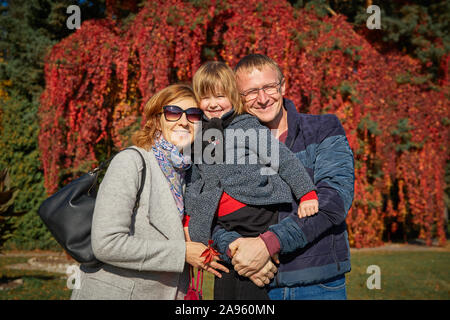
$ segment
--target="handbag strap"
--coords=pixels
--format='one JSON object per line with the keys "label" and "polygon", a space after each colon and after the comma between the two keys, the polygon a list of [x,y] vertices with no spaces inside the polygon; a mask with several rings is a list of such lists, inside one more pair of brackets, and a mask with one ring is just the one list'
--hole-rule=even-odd
{"label": "handbag strap", "polygon": [[[202,294],[203,280],[203,271],[202,269],[198,269],[197,276],[196,287],[194,287],[194,278],[195,280],[194,273],[194,269],[191,265],[190,267],[190,274],[191,280],[189,285],[189,289],[194,289],[201,294]],[[199,289],[199,280],[201,277],[200,290]]]}
{"label": "handbag strap", "polygon": [[[202,291],[203,285],[203,269],[198,269],[197,278],[197,291],[201,294],[199,295],[203,295]],[[201,280],[200,291],[198,291],[198,285],[199,277],[201,277]]]}
{"label": "handbag strap", "polygon": [[140,198],[142,192],[144,187],[146,175],[146,165],[145,160],[142,155],[141,152],[134,148],[129,147],[122,150],[112,156],[108,159],[100,163],[100,165],[91,171],[91,173],[95,173],[100,170],[103,170],[116,155],[121,152],[127,150],[132,150],[136,151],[139,155],[142,161],[143,167],[143,169],[141,173],[141,184],[137,192],[135,204],[133,208],[133,214],[136,214],[136,212],[139,206]]}
{"label": "handbag strap", "polygon": [[195,289],[194,286],[194,271],[192,266],[190,265],[189,267],[190,271],[190,277],[191,279],[189,285],[189,289]]}
{"label": "handbag strap", "polygon": [[145,183],[146,173],[146,167],[145,160],[142,155],[137,149],[133,148],[127,148],[121,151],[128,150],[132,150],[136,151],[139,155],[142,161],[143,165],[143,169],[141,173],[141,184],[139,188],[137,193],[136,198],[135,204],[133,208],[133,214],[136,214],[136,212],[139,206],[140,198]]}

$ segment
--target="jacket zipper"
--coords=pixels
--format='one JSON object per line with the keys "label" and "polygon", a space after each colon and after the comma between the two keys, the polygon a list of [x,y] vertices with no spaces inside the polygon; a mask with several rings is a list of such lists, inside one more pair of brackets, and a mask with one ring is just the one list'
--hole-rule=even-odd
{"label": "jacket zipper", "polygon": [[292,150],[292,148],[294,144],[294,143],[296,140],[299,133],[298,131],[297,131],[293,139],[288,148],[290,149],[288,150]]}

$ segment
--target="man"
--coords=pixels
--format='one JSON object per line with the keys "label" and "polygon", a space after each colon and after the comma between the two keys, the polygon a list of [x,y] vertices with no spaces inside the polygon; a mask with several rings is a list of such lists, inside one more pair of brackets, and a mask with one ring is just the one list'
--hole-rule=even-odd
{"label": "man", "polygon": [[268,231],[256,238],[244,238],[233,232],[222,231],[215,234],[214,241],[221,252],[228,251],[235,269],[240,275],[253,278],[271,258],[280,263],[277,274],[269,286],[268,296],[273,299],[346,299],[345,274],[350,271],[350,254],[345,219],[353,199],[354,181],[354,159],[343,128],[337,117],[333,115],[310,115],[298,113],[292,101],[283,97],[286,90],[286,82],[278,65],[265,55],[253,54],[243,58],[235,67],[235,71],[238,87],[245,102],[247,112],[255,116],[270,129],[277,130],[276,137],[285,144],[302,162],[316,186],[319,200],[319,212],[311,217],[299,219],[297,215],[297,204],[293,203],[286,208],[280,208],[277,224],[271,226]]}

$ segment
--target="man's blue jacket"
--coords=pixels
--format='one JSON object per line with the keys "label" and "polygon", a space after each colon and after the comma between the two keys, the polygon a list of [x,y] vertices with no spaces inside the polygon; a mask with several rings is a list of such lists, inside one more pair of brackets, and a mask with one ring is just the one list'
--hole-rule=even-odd
{"label": "man's blue jacket", "polygon": [[[311,115],[298,113],[292,101],[284,98],[284,106],[287,111],[288,127],[288,134],[285,144],[301,161],[315,184],[319,201],[319,212],[312,216],[300,219],[297,214],[297,203],[291,203],[285,211],[279,210],[279,224],[270,226],[269,230],[275,233],[280,243],[280,264],[277,274],[269,286],[276,287],[305,285],[324,282],[351,270],[350,253],[347,230],[345,219],[352,203],[354,191],[354,159],[343,128],[338,118],[333,114]],[[213,234],[213,239],[220,252],[226,252],[229,244],[241,236],[235,232],[228,232],[223,229],[216,229]]]}

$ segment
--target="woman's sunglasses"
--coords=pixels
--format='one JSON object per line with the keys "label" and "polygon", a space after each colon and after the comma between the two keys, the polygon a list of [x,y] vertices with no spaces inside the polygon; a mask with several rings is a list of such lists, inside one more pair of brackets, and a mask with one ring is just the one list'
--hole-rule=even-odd
{"label": "woman's sunglasses", "polygon": [[185,110],[175,105],[168,105],[163,107],[163,111],[166,121],[174,122],[179,120],[182,116],[183,113],[186,113],[187,120],[192,123],[196,122],[201,121],[203,113],[201,109],[197,108],[190,108]]}

